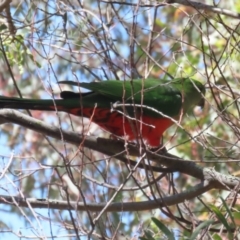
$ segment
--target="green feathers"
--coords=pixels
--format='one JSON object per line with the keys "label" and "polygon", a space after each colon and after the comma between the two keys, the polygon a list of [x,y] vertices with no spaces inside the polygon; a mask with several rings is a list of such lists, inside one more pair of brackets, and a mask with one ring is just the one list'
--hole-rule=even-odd
{"label": "green feathers", "polygon": [[[61,81],[60,84],[69,84],[69,85],[82,87],[95,92],[91,94],[89,93],[85,96],[83,95],[82,101],[83,107],[97,103],[97,106],[101,108],[110,108],[113,103],[120,102],[121,109],[124,102],[128,111],[130,111],[130,116],[134,106],[136,109],[142,108],[143,113],[151,117],[160,117],[159,113],[172,117],[178,116],[182,108],[184,113],[196,105],[203,106],[205,90],[204,86],[198,81],[188,78],[181,78],[170,81],[149,78],[144,80],[141,79],[129,81],[118,81],[114,80],[98,82],[85,83],[81,83],[70,81]],[[64,96],[64,91],[62,95]]]}
{"label": "green feathers", "polygon": [[117,80],[108,81],[85,83],[81,83],[69,81],[63,81],[58,83],[82,87],[93,91],[89,93],[76,93],[63,91],[61,94],[62,99],[49,100],[37,99],[30,99],[12,98],[0,96],[0,108],[26,109],[54,111],[57,107],[58,111],[62,111],[82,116],[82,108],[88,108],[92,109],[96,107],[111,110],[111,106],[118,106],[117,109],[133,117],[140,113],[148,117],[159,118],[166,115],[172,118],[177,118],[180,113],[185,113],[196,105],[203,106],[205,90],[204,86],[198,81],[188,78],[184,78],[167,81],[149,78],[144,80],[140,79],[131,81],[115,81]]}

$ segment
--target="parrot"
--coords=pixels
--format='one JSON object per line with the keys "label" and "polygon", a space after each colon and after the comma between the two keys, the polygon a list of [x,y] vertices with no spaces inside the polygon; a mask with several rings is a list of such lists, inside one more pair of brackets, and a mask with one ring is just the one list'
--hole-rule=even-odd
{"label": "parrot", "polygon": [[63,81],[57,82],[61,84],[68,84],[72,86],[76,86],[90,90],[90,92],[82,93],[83,92],[62,91],[60,94],[61,99],[34,99],[11,97],[0,96],[0,108],[57,111],[65,112],[76,116],[88,118],[105,130],[117,137],[124,137],[124,139],[131,142],[142,139],[146,145],[155,148],[159,147],[164,131],[175,123],[180,122],[183,116],[190,110],[197,106],[204,107],[205,86],[198,81],[191,78],[178,78],[171,80],[167,80],[151,78],[146,79],[137,79],[129,81],[108,80],[97,82],[85,82]]}

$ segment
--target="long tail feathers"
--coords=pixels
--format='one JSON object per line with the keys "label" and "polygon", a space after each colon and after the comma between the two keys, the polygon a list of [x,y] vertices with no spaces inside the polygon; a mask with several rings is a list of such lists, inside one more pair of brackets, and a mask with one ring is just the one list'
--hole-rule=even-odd
{"label": "long tail feathers", "polygon": [[66,103],[65,101],[61,99],[57,100],[39,100],[31,99],[17,98],[0,96],[0,108],[20,109],[38,110],[53,111],[56,109],[56,105],[59,111],[66,111],[67,107]]}
{"label": "long tail feathers", "polygon": [[[96,104],[95,103],[99,101],[99,96],[90,92],[81,94],[68,91],[63,91],[60,95],[62,99],[34,99],[20,98],[0,96],[0,108],[21,109],[37,110],[52,111],[60,111],[65,112],[79,116],[83,116],[88,117],[92,115],[92,109],[94,109]],[[108,106],[110,100],[105,99],[104,105]]]}

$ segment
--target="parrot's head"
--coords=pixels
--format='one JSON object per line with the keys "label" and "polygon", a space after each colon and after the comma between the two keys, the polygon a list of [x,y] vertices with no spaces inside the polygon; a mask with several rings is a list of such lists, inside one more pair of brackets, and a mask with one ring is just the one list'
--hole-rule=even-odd
{"label": "parrot's head", "polygon": [[185,112],[195,106],[199,106],[202,108],[204,107],[205,97],[204,99],[205,91],[205,86],[200,82],[190,78],[184,78],[186,79],[182,79],[181,86],[181,87],[183,94],[182,93],[183,101],[183,108],[185,111]]}

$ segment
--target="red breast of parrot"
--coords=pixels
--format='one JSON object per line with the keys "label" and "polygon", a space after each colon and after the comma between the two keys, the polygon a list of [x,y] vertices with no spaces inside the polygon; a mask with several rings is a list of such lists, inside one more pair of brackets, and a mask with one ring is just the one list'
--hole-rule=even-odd
{"label": "red breast of parrot", "polygon": [[175,119],[177,122],[187,111],[197,105],[203,107],[204,101],[205,87],[198,81],[188,78],[182,78],[170,81],[155,79],[141,79],[130,81],[118,81],[114,80],[98,82],[84,83],[80,83],[69,81],[64,81],[60,83],[78,86],[91,90],[89,93],[76,93],[68,91],[64,91],[60,94],[62,99],[52,100],[53,99],[45,100],[27,99],[6,97],[0,96],[0,108],[23,109],[37,110],[56,111],[56,110],[66,112],[77,116],[86,117],[90,119],[104,129],[117,136],[124,137],[130,141],[142,138],[146,143],[152,147],[158,147],[162,136],[163,132],[173,124]]}

